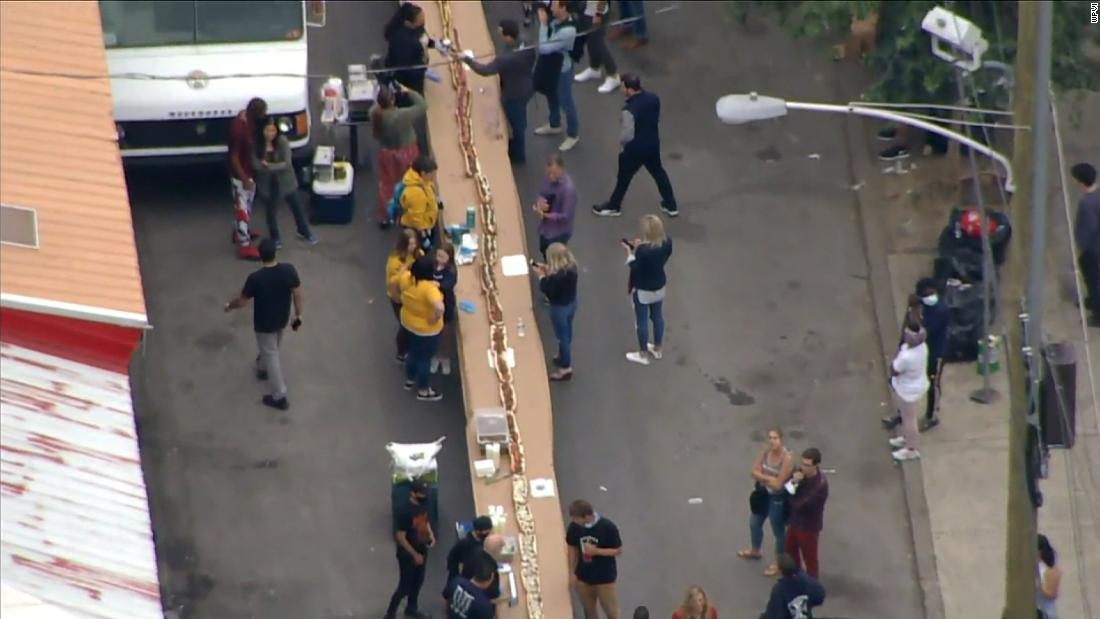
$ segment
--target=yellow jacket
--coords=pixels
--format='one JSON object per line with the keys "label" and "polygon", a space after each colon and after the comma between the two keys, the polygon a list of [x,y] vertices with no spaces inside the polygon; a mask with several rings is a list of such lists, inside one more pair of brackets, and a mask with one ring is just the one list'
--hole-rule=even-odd
{"label": "yellow jacket", "polygon": [[408,270],[398,272],[393,281],[401,295],[400,322],[404,328],[416,335],[425,336],[438,335],[443,329],[443,294],[436,282],[423,280],[415,281]]}
{"label": "yellow jacket", "polygon": [[397,282],[396,277],[399,271],[404,267],[410,266],[419,257],[423,255],[423,251],[418,250],[403,260],[396,252],[391,252],[386,262],[386,281],[387,293],[392,302],[401,303],[401,294]]}
{"label": "yellow jacket", "polygon": [[400,198],[401,215],[399,219],[401,225],[422,231],[434,228],[439,216],[438,202],[432,184],[421,177],[411,166],[404,175],[403,180],[405,187]]}

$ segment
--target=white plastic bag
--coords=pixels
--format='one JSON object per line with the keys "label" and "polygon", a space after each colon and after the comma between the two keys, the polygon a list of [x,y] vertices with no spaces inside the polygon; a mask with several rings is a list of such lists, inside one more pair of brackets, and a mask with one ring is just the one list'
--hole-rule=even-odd
{"label": "white plastic bag", "polygon": [[436,456],[442,448],[445,437],[441,437],[434,442],[430,443],[413,444],[387,443],[386,450],[390,453],[392,461],[392,474],[394,483],[416,479],[422,479],[429,483],[436,483],[438,480]]}

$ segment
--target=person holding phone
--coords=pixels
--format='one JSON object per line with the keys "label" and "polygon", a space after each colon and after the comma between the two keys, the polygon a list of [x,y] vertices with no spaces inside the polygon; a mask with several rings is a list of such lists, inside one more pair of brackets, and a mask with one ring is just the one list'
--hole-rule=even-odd
{"label": "person holding phone", "polygon": [[533,267],[539,279],[539,289],[549,301],[552,326],[559,345],[559,352],[552,362],[558,368],[550,374],[549,379],[553,381],[566,381],[571,379],[573,374],[572,357],[573,322],[577,308],[577,293],[578,271],[576,260],[568,248],[563,243],[557,242],[550,245],[547,251],[548,260],[546,264],[533,263]]}
{"label": "person holding phone", "polygon": [[[663,305],[667,280],[665,266],[672,253],[672,241],[666,234],[661,219],[654,215],[644,215],[640,221],[641,238],[630,241],[622,238],[621,242],[627,254],[627,265],[629,269],[628,289],[634,305],[638,351],[626,353],[626,360],[648,366],[651,358],[660,360],[663,355],[664,322]],[[653,324],[653,343],[649,342],[649,322]]]}
{"label": "person holding phone", "polygon": [[283,333],[290,320],[290,309],[293,301],[294,319],[291,326],[296,332],[302,323],[303,301],[299,276],[294,266],[288,263],[279,263],[276,259],[276,245],[274,239],[266,238],[259,243],[259,252],[263,265],[260,269],[249,275],[239,295],[224,305],[225,313],[240,308],[254,300],[254,328],[258,351],[256,362],[256,375],[259,380],[268,381],[271,391],[261,399],[264,405],[280,410],[288,410],[287,388],[282,372],[279,351]]}
{"label": "person holding phone", "polygon": [[566,170],[563,156],[559,153],[552,153],[547,157],[546,174],[533,209],[538,219],[539,250],[544,260],[547,260],[547,248],[554,243],[567,244],[573,234],[577,197],[577,193],[573,180]]}
{"label": "person holding phone", "polygon": [[559,146],[560,151],[565,152],[574,148],[579,141],[579,120],[572,90],[573,82],[573,61],[569,54],[574,46],[577,28],[571,17],[567,4],[564,0],[553,0],[548,7],[538,6],[539,32],[538,56],[533,75],[534,90],[547,96],[549,111],[548,124],[535,128],[534,133],[542,137],[562,134],[561,114],[564,109],[566,124],[566,137]]}
{"label": "person holding phone", "polygon": [[[380,87],[376,99],[376,104],[371,111],[372,132],[378,143],[377,159],[378,187],[377,217],[379,228],[388,229],[394,222],[390,221],[387,209],[397,184],[420,154],[416,124],[424,118],[427,106],[422,95],[397,83],[396,89],[385,86]],[[398,107],[398,96],[401,92],[408,100],[409,106]]]}

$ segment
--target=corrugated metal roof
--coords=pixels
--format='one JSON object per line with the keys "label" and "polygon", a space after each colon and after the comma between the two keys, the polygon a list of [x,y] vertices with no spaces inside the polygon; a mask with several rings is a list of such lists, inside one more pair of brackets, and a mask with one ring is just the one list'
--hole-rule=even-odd
{"label": "corrugated metal roof", "polygon": [[154,544],[127,377],[0,342],[0,578],[5,586],[79,617],[143,619],[162,617]]}
{"label": "corrugated metal roof", "polygon": [[97,2],[4,2],[0,2],[0,151],[0,202],[37,210],[39,249],[0,245],[0,267],[4,275],[0,290],[6,295],[15,295],[142,315],[146,314],[130,210],[114,126],[110,85],[108,79],[76,79],[47,75],[29,75],[20,71],[106,75],[107,67]]}

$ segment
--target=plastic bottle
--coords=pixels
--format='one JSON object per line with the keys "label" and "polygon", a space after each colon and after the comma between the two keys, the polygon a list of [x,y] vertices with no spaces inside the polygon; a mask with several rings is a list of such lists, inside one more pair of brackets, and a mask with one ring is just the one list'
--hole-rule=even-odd
{"label": "plastic bottle", "polygon": [[525,337],[525,326],[522,317],[517,320],[517,333],[518,337]]}

